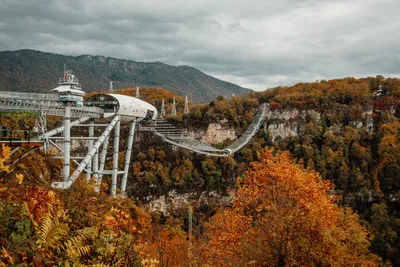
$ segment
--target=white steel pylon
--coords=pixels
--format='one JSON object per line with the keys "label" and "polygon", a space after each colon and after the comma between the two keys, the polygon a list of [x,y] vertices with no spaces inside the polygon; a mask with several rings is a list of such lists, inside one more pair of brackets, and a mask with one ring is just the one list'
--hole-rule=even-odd
{"label": "white steel pylon", "polygon": [[119,150],[120,127],[120,119],[119,119],[116,124],[114,130],[114,138],[113,151],[114,149],[113,156],[113,163],[112,176],[111,193],[111,197],[115,197],[116,196],[116,192],[118,179],[117,180],[118,170]]}
{"label": "white steel pylon", "polygon": [[110,81],[109,90],[111,93],[113,90],[113,81]]}
{"label": "white steel pylon", "polygon": [[134,134],[136,125],[136,120],[133,120],[131,123],[129,137],[128,135],[128,140],[127,149],[125,155],[125,164],[124,171],[121,183],[121,189],[122,193],[126,193],[126,189],[128,174],[130,163],[131,154],[133,143]]}
{"label": "white steel pylon", "polygon": [[184,114],[188,114],[189,112],[189,106],[188,97],[186,94],[185,103],[184,110]]}
{"label": "white steel pylon", "polygon": [[136,98],[139,98],[140,97],[139,88],[140,87],[136,87]]}
{"label": "white steel pylon", "polygon": [[162,98],[162,102],[161,109],[160,113],[161,117],[165,117],[165,109],[164,98]]}
{"label": "white steel pylon", "polygon": [[64,124],[64,133],[63,131],[64,136],[63,143],[64,155],[63,176],[63,182],[67,182],[69,180],[70,174],[70,148],[71,142],[70,135],[70,131],[71,125],[70,127],[71,119],[71,103],[67,102],[66,104],[65,102]]}
{"label": "white steel pylon", "polygon": [[174,96],[173,100],[172,113],[171,111],[172,116],[176,116],[176,105],[175,98]]}

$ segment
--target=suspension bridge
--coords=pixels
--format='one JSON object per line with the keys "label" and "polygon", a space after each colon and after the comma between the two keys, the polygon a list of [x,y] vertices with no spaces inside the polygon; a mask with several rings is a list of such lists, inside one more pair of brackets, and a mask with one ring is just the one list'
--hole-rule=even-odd
{"label": "suspension bridge", "polygon": [[[77,79],[68,71],[52,94],[34,93],[0,92],[0,111],[32,112],[37,114],[36,126],[39,130],[39,134],[30,140],[14,140],[13,136],[0,138],[0,143],[14,143],[12,153],[24,146],[32,147],[19,158],[27,156],[34,148],[41,147],[46,151],[50,149],[58,151],[54,158],[63,159],[63,181],[51,183],[53,188],[67,189],[76,181],[82,172],[86,173],[87,182],[93,177],[95,182],[95,190],[99,191],[103,175],[111,175],[111,196],[116,196],[118,184],[118,175],[122,175],[120,182],[120,189],[123,195],[126,189],[134,134],[138,124],[142,130],[147,130],[153,133],[164,141],[174,146],[183,148],[201,154],[209,156],[223,157],[231,155],[239,150],[249,142],[259,130],[265,118],[269,108],[268,104],[262,104],[256,112],[253,121],[241,137],[224,149],[218,149],[192,138],[181,129],[174,126],[160,116],[155,108],[149,104],[136,98],[113,94],[99,94],[83,103],[83,93]],[[121,123],[130,128],[125,155],[124,170],[118,170],[119,144]],[[84,156],[71,156],[71,140],[81,140],[87,142],[87,149]],[[58,116],[63,118],[63,125],[52,129],[47,129],[46,115]],[[113,136],[112,152],[112,169],[105,170],[109,138]],[[87,127],[87,136],[71,136],[71,127]],[[70,162],[77,166],[71,175]],[[99,136],[94,135],[101,129],[103,133]]]}

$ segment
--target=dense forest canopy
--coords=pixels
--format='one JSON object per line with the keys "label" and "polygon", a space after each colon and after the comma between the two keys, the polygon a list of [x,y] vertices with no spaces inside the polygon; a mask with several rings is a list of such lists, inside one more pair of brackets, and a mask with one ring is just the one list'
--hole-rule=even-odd
{"label": "dense forest canopy", "polygon": [[[88,264],[100,263],[125,266],[124,256],[134,266],[179,266],[193,264],[208,266],[274,265],[331,264],[378,265],[384,262],[400,265],[400,231],[399,201],[400,195],[400,128],[399,115],[400,79],[379,76],[360,79],[351,78],[303,83],[227,99],[221,96],[208,104],[190,105],[190,114],[183,114],[184,99],[160,88],[140,90],[143,99],[159,107],[163,97],[168,108],[175,96],[178,103],[177,117],[170,116],[167,107],[167,117],[172,123],[189,129],[206,128],[208,124],[226,121],[240,135],[247,128],[260,104],[269,103],[272,112],[283,113],[289,110],[313,111],[319,114],[318,120],[309,115],[289,122],[298,126],[298,133],[282,138],[273,138],[267,127],[263,127],[249,145],[231,157],[213,158],[194,154],[183,149],[173,149],[147,132],[139,132],[133,149],[128,191],[130,198],[122,201],[107,198],[107,179],[100,195],[93,194],[89,185],[77,184],[72,191],[52,191],[47,186],[59,176],[61,162],[47,158],[40,152],[21,160],[12,173],[2,172],[1,223],[0,245],[4,247],[3,262],[30,262],[40,255],[38,261],[79,263]],[[188,245],[188,207],[183,207],[167,216],[159,213],[143,212],[138,206],[160,196],[168,196],[171,192],[190,193],[216,192],[225,196],[229,187],[234,197],[231,204],[217,203],[212,205],[191,201],[194,210],[192,246]],[[57,241],[43,241],[44,222],[49,227],[62,228],[57,235]],[[70,238],[78,238],[83,251],[67,253]],[[11,114],[2,114],[1,119],[17,124],[22,122]],[[114,231],[111,247],[105,248],[101,240]],[[36,201],[44,194],[47,198],[54,196],[50,206]],[[117,92],[134,96],[136,89],[123,89]],[[4,166],[9,162],[3,148]],[[124,241],[130,245],[117,252]],[[218,146],[223,147],[234,140],[228,140]],[[109,226],[103,228],[102,222],[109,222]],[[49,123],[59,123],[54,117]],[[23,247],[25,252],[19,253],[19,247]],[[352,241],[351,247],[344,246]]]}

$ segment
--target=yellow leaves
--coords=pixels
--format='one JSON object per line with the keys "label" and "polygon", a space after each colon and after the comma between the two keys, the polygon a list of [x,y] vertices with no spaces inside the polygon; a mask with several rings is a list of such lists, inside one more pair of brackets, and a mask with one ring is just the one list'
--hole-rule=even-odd
{"label": "yellow leaves", "polygon": [[398,136],[399,132],[398,129],[400,129],[400,123],[399,121],[395,121],[395,122],[383,124],[380,128],[380,132],[381,130],[384,134],[395,135],[397,134]]}
{"label": "yellow leaves", "polygon": [[0,160],[0,171],[8,173],[12,172],[11,171],[9,167],[6,163],[10,156],[11,150],[11,148],[3,144],[2,146],[2,150]]}
{"label": "yellow leaves", "polygon": [[20,186],[21,185],[24,179],[24,175],[22,174],[17,174],[16,177],[17,182]]}
{"label": "yellow leaves", "polygon": [[141,262],[142,266],[145,267],[155,267],[159,266],[159,261],[155,259],[149,258],[147,259],[142,259]]}
{"label": "yellow leaves", "polygon": [[10,157],[11,149],[10,147],[5,145],[6,144],[2,144],[2,158],[4,159],[8,159]]}

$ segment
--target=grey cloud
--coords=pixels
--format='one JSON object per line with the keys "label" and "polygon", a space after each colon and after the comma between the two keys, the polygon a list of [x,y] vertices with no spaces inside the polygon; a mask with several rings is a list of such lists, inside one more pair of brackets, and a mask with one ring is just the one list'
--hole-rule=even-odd
{"label": "grey cloud", "polygon": [[11,50],[27,48],[72,55],[93,54],[143,61],[160,61],[174,65],[190,65],[205,72],[254,89],[264,89],[270,86],[346,76],[365,76],[373,73],[399,75],[399,58],[397,51],[400,44],[398,12],[400,5],[396,0],[340,0],[330,1],[308,0],[255,0],[241,1],[237,0],[169,1],[160,0],[138,1],[125,0],[101,2],[93,0],[0,0],[0,50]]}

